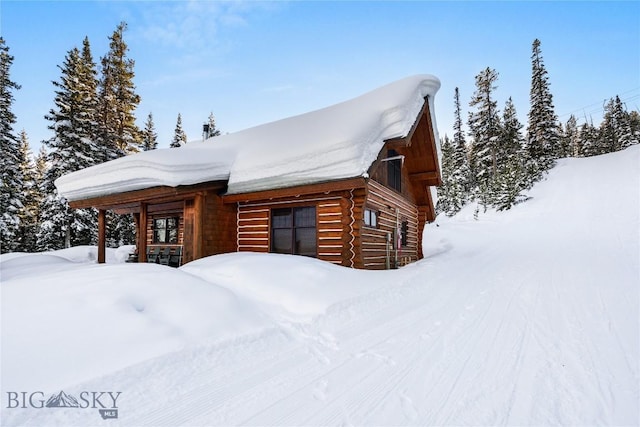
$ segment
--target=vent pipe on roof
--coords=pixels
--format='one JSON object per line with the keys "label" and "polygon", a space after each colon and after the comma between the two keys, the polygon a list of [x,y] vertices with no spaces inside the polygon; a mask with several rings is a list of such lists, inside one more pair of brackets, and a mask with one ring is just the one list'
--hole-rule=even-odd
{"label": "vent pipe on roof", "polygon": [[209,134],[209,131],[210,127],[209,123],[204,123],[203,126],[203,141],[206,140]]}

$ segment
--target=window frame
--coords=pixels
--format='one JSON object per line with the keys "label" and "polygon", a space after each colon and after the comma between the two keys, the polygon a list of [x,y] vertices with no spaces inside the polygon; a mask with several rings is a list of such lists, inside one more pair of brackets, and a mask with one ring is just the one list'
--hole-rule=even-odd
{"label": "window frame", "polygon": [[[162,217],[154,217],[152,221],[152,244],[156,244],[175,245],[179,244],[180,218],[179,216],[164,216]],[[175,229],[175,241],[171,241],[171,231]],[[161,231],[163,236],[164,240],[158,239],[158,232]],[[164,220],[164,227],[159,227],[158,223]],[[174,221],[175,225],[170,227],[169,225],[170,221]]]}
{"label": "window frame", "polygon": [[[315,205],[284,207],[270,208],[270,239],[269,252],[274,253],[289,254],[318,258],[318,231],[317,208]],[[313,229],[313,253],[310,251],[300,251],[296,243],[302,239],[297,238],[303,233]],[[281,230],[289,230],[289,235],[290,243],[288,251],[280,250],[275,247],[276,241],[276,235]],[[296,218],[296,211],[299,212],[304,209],[313,209],[313,226],[309,225],[298,225]],[[282,213],[286,211],[289,211],[289,220],[287,220],[288,225],[275,225],[274,217],[278,213]],[[300,234],[296,233],[300,230]]]}
{"label": "window frame", "polygon": [[[379,215],[379,211],[373,209],[366,206],[363,212],[363,222],[364,226],[370,228],[375,229],[379,229],[379,220],[378,222]],[[373,221],[371,220],[373,217]]]}

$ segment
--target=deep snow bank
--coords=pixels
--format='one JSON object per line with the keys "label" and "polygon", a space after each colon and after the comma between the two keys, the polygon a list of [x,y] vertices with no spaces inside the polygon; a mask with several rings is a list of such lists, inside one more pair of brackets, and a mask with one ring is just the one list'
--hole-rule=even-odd
{"label": "deep snow bank", "polygon": [[52,253],[2,258],[0,265],[2,273],[2,390],[26,389],[36,387],[59,387],[97,376],[198,343],[218,341],[260,329],[271,324],[256,309],[229,290],[174,269],[153,264],[131,264],[99,265],[89,261],[91,250],[87,248],[77,248],[62,253],[86,262],[74,262]]}
{"label": "deep snow bank", "polygon": [[197,276],[209,282],[220,284],[245,298],[254,302],[264,311],[274,316],[300,320],[308,319],[325,312],[327,308],[333,304],[374,290],[381,285],[380,279],[385,273],[377,273],[355,270],[338,266],[312,258],[277,254],[234,253],[209,257],[191,262],[180,268],[183,271]]}

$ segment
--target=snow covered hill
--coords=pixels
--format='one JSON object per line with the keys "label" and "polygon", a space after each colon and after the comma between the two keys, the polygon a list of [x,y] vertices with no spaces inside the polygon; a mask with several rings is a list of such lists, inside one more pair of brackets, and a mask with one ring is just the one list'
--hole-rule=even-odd
{"label": "snow covered hill", "polygon": [[[425,260],[392,272],[356,271],[305,258],[281,255],[233,254],[198,260],[177,270],[154,265],[98,264],[89,261],[87,248],[58,253],[2,256],[0,264],[2,275],[1,422],[2,426],[57,425],[452,425],[640,425],[640,327],[640,146],[625,151],[592,158],[562,160],[529,194],[532,199],[506,212],[482,212],[474,219],[475,206],[469,206],[454,218],[441,217],[425,230]],[[104,421],[96,408],[7,407],[8,393],[41,390],[45,399],[60,392],[79,397],[83,391],[121,392],[117,401],[118,419]]]}

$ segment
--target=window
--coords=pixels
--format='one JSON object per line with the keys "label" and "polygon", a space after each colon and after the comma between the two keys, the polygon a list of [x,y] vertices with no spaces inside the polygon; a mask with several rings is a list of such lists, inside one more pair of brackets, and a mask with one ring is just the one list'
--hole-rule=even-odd
{"label": "window", "polygon": [[378,214],[377,212],[367,208],[364,211],[364,225],[369,227],[376,228],[377,228],[377,218]]}
{"label": "window", "polygon": [[153,222],[153,243],[178,244],[179,217],[170,217],[168,218],[156,218]]}
{"label": "window", "polygon": [[314,257],[317,255],[316,232],[316,207],[299,207],[297,208],[280,208],[271,210],[271,227],[272,231],[271,248],[271,252],[275,253],[292,254]]}
{"label": "window", "polygon": [[401,246],[406,247],[408,243],[408,223],[407,221],[403,221],[401,225],[401,234],[400,232],[401,240]]}
{"label": "window", "polygon": [[[387,182],[388,186],[400,192],[402,187],[402,177],[401,172],[402,160],[400,158],[396,159],[387,161],[387,173],[388,171]],[[387,157],[388,158],[398,157],[400,155],[394,150],[388,150]]]}

